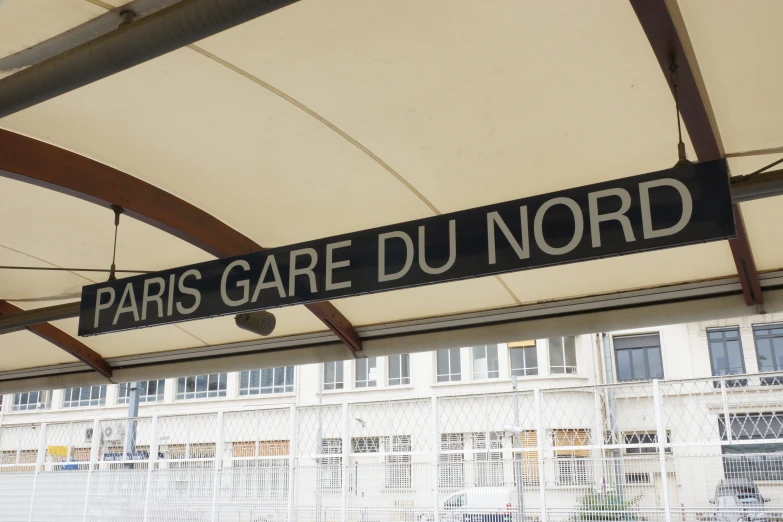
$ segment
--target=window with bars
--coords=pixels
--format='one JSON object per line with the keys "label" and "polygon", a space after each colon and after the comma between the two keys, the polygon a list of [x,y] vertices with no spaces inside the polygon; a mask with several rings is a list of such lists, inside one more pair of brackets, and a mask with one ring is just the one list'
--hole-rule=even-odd
{"label": "window with bars", "polygon": [[189,400],[196,399],[225,397],[227,392],[227,373],[217,373],[204,375],[183,377],[178,378],[176,400]]}
{"label": "window with bars", "polygon": [[495,378],[499,378],[499,371],[498,348],[497,344],[477,346],[472,348],[473,364],[473,379],[478,380]]}
{"label": "window with bars", "polygon": [[291,393],[294,391],[294,366],[281,367],[241,371],[240,376],[240,381],[239,392],[240,396]]}
{"label": "window with bars", "polygon": [[52,391],[37,391],[35,392],[28,392],[16,393],[14,396],[13,411],[20,411],[43,410],[51,408],[51,401]]}
{"label": "window with bars", "polygon": [[351,452],[363,454],[370,453],[376,453],[380,452],[380,437],[355,437],[351,439]]}
{"label": "window with bars", "polygon": [[522,376],[527,376],[538,375],[538,369],[536,341],[524,341],[508,343],[510,355],[510,361],[511,375]]}
{"label": "window with bars", "polygon": [[[710,361],[713,376],[720,376],[746,373],[743,351],[738,326],[733,328],[717,329],[711,329],[707,330]],[[724,381],[727,386],[747,386],[747,379],[735,379]],[[715,381],[715,386],[720,387],[722,381]]]}
{"label": "window with bars", "polygon": [[[722,445],[724,475],[728,479],[740,479],[756,481],[783,481],[783,411],[769,412],[729,414],[729,426],[733,440],[741,443]],[[728,441],[728,433],[724,415],[719,415],[718,424],[721,440]]]}
{"label": "window with bars", "polygon": [[338,361],[336,362],[330,362],[324,363],[324,390],[344,389],[343,365],[343,361]]}
{"label": "window with bars", "polygon": [[389,386],[404,385],[410,384],[410,354],[399,354],[397,355],[392,355],[388,357],[388,366],[389,376],[388,380]]}
{"label": "window with bars", "polygon": [[437,361],[437,382],[461,381],[461,373],[460,348],[448,349],[438,350],[436,355]]}
{"label": "window with bars", "polygon": [[271,440],[273,441],[239,442],[233,442],[233,457],[238,460],[233,460],[231,472],[233,485],[231,494],[233,499],[286,499],[289,487],[289,458],[290,444],[288,440]]}
{"label": "window with bars", "polygon": [[[165,389],[165,379],[142,381],[138,383],[139,403],[146,403],[163,401]],[[117,404],[127,404],[129,401],[131,387],[132,383],[120,383],[118,389]]]}
{"label": "window with bars", "polygon": [[565,336],[563,337],[554,337],[548,339],[548,345],[550,369],[550,374],[577,374],[576,347],[575,336]]}
{"label": "window with bars", "polygon": [[[385,487],[388,489],[410,489],[412,485],[411,455],[412,447],[411,436],[407,435],[393,436],[388,439],[389,450],[392,454],[386,456],[386,468]],[[401,453],[399,456],[393,453]]]}
{"label": "window with bars", "polygon": [[[776,325],[755,325],[753,329],[759,372],[783,371],[783,324]],[[783,378],[779,377],[761,377],[761,385],[779,385],[783,384]]]}
{"label": "window with bars", "polygon": [[[320,458],[320,462],[322,475],[322,484],[324,489],[339,489],[342,485],[342,438],[324,438],[321,443],[321,452],[324,456]],[[334,456],[327,456],[328,455],[336,455]]]}
{"label": "window with bars", "polygon": [[592,483],[592,471],[589,458],[591,452],[587,449],[579,449],[578,446],[588,446],[590,439],[590,430],[584,429],[553,430],[553,439],[555,451],[557,472],[557,481],[559,485],[583,485]]}
{"label": "window with bars", "polygon": [[37,459],[37,450],[7,450],[0,452],[0,472],[30,472],[34,471],[34,467]]}
{"label": "window with bars", "polygon": [[638,335],[617,337],[613,337],[617,369],[617,376],[619,381],[630,381],[660,379],[664,376],[662,363],[660,338],[658,334],[649,334],[647,335]]}
{"label": "window with bars", "polygon": [[355,361],[355,384],[356,388],[375,387],[377,386],[377,357],[367,357],[369,358],[357,359]]}
{"label": "window with bars", "polygon": [[473,434],[473,440],[474,450],[481,451],[474,454],[476,473],[476,484],[480,487],[487,487],[502,486],[504,482],[502,446],[503,446],[503,432],[489,432],[489,446],[487,443],[487,432],[479,432]]}
{"label": "window with bars", "polygon": [[[515,477],[524,484],[537,484],[539,475],[538,464],[538,451],[521,451],[514,459],[520,461],[515,467]],[[534,430],[525,430],[518,435],[519,439],[516,441],[519,448],[527,449],[530,448],[537,448],[537,432]]]}
{"label": "window with bars", "polygon": [[64,395],[63,408],[97,406],[101,406],[105,405],[106,393],[107,385],[98,385],[81,387],[69,388],[64,391]]}
{"label": "window with bars", "polygon": [[459,488],[463,486],[464,480],[464,437],[462,433],[443,433],[441,436],[439,463],[439,487],[444,488]]}
{"label": "window with bars", "polygon": [[[623,434],[625,445],[657,444],[658,440],[657,432],[645,431],[635,431],[633,432],[627,432]],[[629,447],[625,448],[625,453],[630,455],[633,454],[658,454],[658,448],[650,446],[648,447]],[[672,453],[671,446],[665,446],[665,453]],[[667,443],[671,443],[671,437],[670,432],[667,431]]]}

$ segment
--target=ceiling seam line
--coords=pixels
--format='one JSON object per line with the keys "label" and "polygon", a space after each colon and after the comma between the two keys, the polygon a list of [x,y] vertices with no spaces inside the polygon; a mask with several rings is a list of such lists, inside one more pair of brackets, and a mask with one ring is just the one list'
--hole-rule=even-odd
{"label": "ceiling seam line", "polygon": [[86,0],[87,2],[102,8],[109,10],[115,9],[117,7],[107,3],[100,0]]}
{"label": "ceiling seam line", "polygon": [[[52,266],[58,268],[63,268],[63,267],[52,262],[46,260],[25,252],[0,244],[0,248],[2,248],[19,254]],[[77,277],[78,277],[87,281],[91,284],[97,283],[97,281],[94,281],[73,271],[65,271]]]}
{"label": "ceiling seam line", "polygon": [[[443,214],[420,192],[416,188],[384,161],[366,147],[319,114],[289,95],[257,77],[194,44],[188,47],[221,65],[243,76],[295,106],[335,132],[368,156],[404,185],[437,215]],[[522,303],[515,294],[497,274],[495,278],[518,305]]]}
{"label": "ceiling seam line", "polygon": [[319,114],[286,93],[244,70],[196,45],[189,45],[188,47],[221,65],[243,76],[293,105],[320,122],[342,137],[370,158],[405,186],[437,215],[441,215],[440,211],[419,191],[399,173],[378,156],[344,131]]}

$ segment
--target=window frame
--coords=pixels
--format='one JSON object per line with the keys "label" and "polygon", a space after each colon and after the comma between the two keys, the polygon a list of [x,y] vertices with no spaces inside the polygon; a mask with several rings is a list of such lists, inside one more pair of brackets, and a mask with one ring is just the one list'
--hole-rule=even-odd
{"label": "window frame", "polygon": [[[436,383],[449,382],[462,382],[461,357],[461,348],[445,348],[435,351],[436,365],[435,363]],[[443,352],[447,354],[446,360],[448,364],[448,373],[442,374],[440,372],[439,358]],[[457,353],[457,358],[456,359],[458,367],[456,374],[453,367],[452,369],[453,358],[452,353]]]}
{"label": "window frame", "polygon": [[[243,370],[238,373],[238,396],[244,396],[279,395],[293,393],[296,380],[294,366],[280,366],[279,367]],[[264,385],[264,376],[265,372],[271,372],[271,384],[268,386]],[[278,384],[275,383],[278,371],[282,372],[283,384]],[[253,386],[254,379],[258,384]],[[247,385],[243,385],[243,381],[247,381]]]}
{"label": "window frame", "polygon": [[[345,388],[344,365],[344,361],[323,362],[323,372],[322,379],[324,391],[335,390],[342,390]],[[327,380],[329,366],[334,365],[334,379],[332,382]]]}
{"label": "window frame", "polygon": [[[145,385],[144,389],[146,393],[142,393],[141,388],[139,391],[139,403],[164,402],[166,379],[152,379],[154,380],[139,381],[139,385],[143,384]],[[130,390],[129,385],[133,383],[127,382],[122,382],[117,387],[117,391],[116,404],[128,404],[129,400]],[[156,393],[151,395],[149,392],[149,382],[156,382]],[[126,390],[124,395],[122,390]]]}
{"label": "window frame", "polygon": [[[472,377],[474,381],[479,380],[485,380],[500,379],[500,370],[499,349],[497,344],[487,344],[485,345],[479,345],[471,347],[471,363]],[[477,349],[484,351],[484,358],[487,362],[485,371],[485,375],[477,375],[476,363],[477,359]],[[495,369],[490,369],[490,361],[491,363],[490,353],[490,349],[494,349],[494,363]]]}
{"label": "window frame", "polygon": [[[657,431],[643,430],[637,431],[628,431],[622,433],[623,437],[624,451],[625,455],[646,455],[659,453],[658,447],[627,447],[636,444],[657,444],[658,440],[658,436]],[[671,441],[671,432],[667,429],[666,434],[667,441],[663,451],[667,454],[672,454]],[[635,437],[639,442],[628,442]],[[649,442],[644,441],[645,437]]]}
{"label": "window frame", "polygon": [[[783,371],[783,365],[778,365],[776,355],[775,345],[773,340],[776,338],[783,338],[783,334],[772,334],[771,330],[776,330],[783,329],[783,323],[766,323],[764,324],[754,324],[752,328],[753,332],[754,345],[756,357],[757,367],[759,373],[767,373]],[[769,334],[763,334],[760,339],[768,339],[770,342],[770,348],[772,356],[772,369],[762,369],[762,364],[759,351],[759,330],[770,330]],[[761,377],[760,382],[763,385],[779,385],[783,384],[783,377]]]}
{"label": "window frame", "polygon": [[[528,341],[509,343],[507,345],[509,360],[509,372],[510,376],[524,377],[529,376],[536,376],[539,374],[538,357],[538,350],[537,341]],[[523,367],[519,368],[514,368],[514,358],[513,356],[515,352],[520,353],[522,357]],[[528,352],[533,352],[535,360],[535,366],[528,366]],[[519,371],[523,373],[514,373]]]}
{"label": "window frame", "polygon": [[[554,337],[547,338],[547,351],[550,375],[576,375],[578,372],[578,365],[576,345],[576,336],[556,336]],[[552,346],[551,341],[554,339],[561,339],[561,349],[563,361],[563,365],[553,365],[552,360]],[[567,344],[566,339],[573,339],[573,359],[574,365],[567,365],[568,360],[566,352]],[[555,371],[556,368],[561,369],[564,371]]]}
{"label": "window frame", "polygon": [[[175,390],[175,400],[179,401],[211,399],[218,398],[223,398],[227,396],[227,372],[215,373],[181,377],[177,378],[177,387]],[[211,390],[209,388],[214,376],[217,383],[217,390]],[[188,379],[193,379],[193,391],[187,391]],[[199,387],[202,382],[206,385],[205,391],[199,391]]]}
{"label": "window frame", "polygon": [[[98,407],[105,406],[106,402],[106,394],[107,384],[101,384],[97,385],[78,387],[72,387],[64,389],[63,397],[63,401],[62,405],[63,409],[69,408],[90,407]],[[81,393],[85,388],[89,388],[90,394],[90,398],[82,400]],[[92,390],[98,387],[98,397],[94,399],[92,397]],[[79,398],[75,400],[72,398],[74,390],[79,390]]]}
{"label": "window frame", "polygon": [[[717,377],[723,377],[730,375],[747,374],[744,356],[744,349],[739,326],[729,326],[731,327],[709,328],[706,329],[708,354],[709,356],[712,376]],[[719,341],[722,345],[725,358],[728,363],[729,357],[727,342],[734,339],[727,339],[724,333],[734,331],[737,335],[736,339],[739,345],[739,354],[742,365],[741,371],[732,373],[730,368],[728,373],[716,373],[715,360],[713,355],[711,334],[718,333],[722,334],[721,340]],[[725,379],[722,381],[715,381],[714,385],[720,388],[721,382],[725,382],[727,386],[745,386],[749,383],[747,379],[735,379],[729,380]]]}
{"label": "window frame", "polygon": [[[387,361],[387,372],[388,374],[387,379],[388,386],[403,386],[411,384],[410,359],[410,354],[397,354],[388,356]],[[399,367],[400,376],[392,376],[392,364],[391,362],[393,358],[399,358]],[[407,361],[406,365],[403,365],[403,360]],[[403,369],[407,370],[404,373]]]}
{"label": "window frame", "polygon": [[384,488],[390,490],[408,490],[412,488],[412,435],[393,435],[386,437],[387,451],[388,453],[385,458],[385,477]]}
{"label": "window frame", "polygon": [[[378,388],[378,357],[368,357],[366,358],[356,359],[354,362],[354,388]],[[365,379],[359,379],[359,373],[362,369],[364,370],[366,377]],[[371,379],[372,374],[371,370],[375,370],[375,379]]]}
{"label": "window frame", "polygon": [[[52,400],[52,390],[39,390],[41,391],[22,392],[16,393],[12,395],[12,401],[11,408],[13,412],[36,411],[51,410]],[[34,403],[36,407],[30,407],[30,395],[32,395],[35,394],[37,399]],[[22,404],[18,401],[22,396],[26,396],[27,401]],[[42,394],[47,400],[41,401]]]}
{"label": "window frame", "polygon": [[[657,332],[653,333],[646,333],[626,335],[612,335],[612,344],[614,351],[614,358],[616,378],[618,382],[632,382],[649,381],[657,379],[660,380],[665,378],[662,343],[660,333]],[[645,375],[642,379],[634,376],[633,360],[629,358],[632,378],[621,378],[620,372],[619,352],[630,352],[634,350],[642,350],[644,355]],[[658,340],[658,346],[646,346],[623,348],[618,348],[616,344],[616,340],[620,339],[638,337],[653,337],[654,335]],[[659,354],[661,374],[658,378],[651,376],[649,350],[653,349],[657,349]]]}

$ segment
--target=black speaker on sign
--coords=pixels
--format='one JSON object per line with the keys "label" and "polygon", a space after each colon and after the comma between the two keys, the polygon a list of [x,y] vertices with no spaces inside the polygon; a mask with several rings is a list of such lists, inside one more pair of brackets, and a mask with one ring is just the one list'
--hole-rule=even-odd
{"label": "black speaker on sign", "polygon": [[262,336],[268,336],[274,331],[276,324],[276,318],[272,313],[265,311],[254,312],[235,315],[235,323],[240,328]]}

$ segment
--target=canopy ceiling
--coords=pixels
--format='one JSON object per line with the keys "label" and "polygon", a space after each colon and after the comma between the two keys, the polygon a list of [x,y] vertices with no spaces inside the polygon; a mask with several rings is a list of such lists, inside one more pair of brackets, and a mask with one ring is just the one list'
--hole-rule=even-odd
{"label": "canopy ceiling", "polygon": [[[732,175],[745,175],[783,156],[783,71],[777,66],[783,4],[774,0],[737,2],[704,0],[557,2],[506,0],[304,0],[255,20],[1,119],[0,156],[9,154],[14,134],[48,144],[106,168],[95,172],[105,180],[115,169],[199,209],[252,243],[269,248],[667,168],[677,162],[675,106],[655,41],[656,16],[673,25],[685,56],[681,57],[683,92],[684,139],[689,159],[707,160],[710,139],[720,156],[727,157]],[[553,328],[586,329],[614,325],[595,315],[579,323],[530,321],[540,310],[574,305],[573,314],[626,295],[617,307],[656,303],[657,287],[690,284],[678,298],[714,296],[714,305],[680,307],[669,319],[699,318],[703,313],[735,313],[747,304],[738,281],[737,247],[720,242],[337,300],[332,303],[363,339],[366,354],[430,348],[458,339],[441,333],[461,327],[465,338],[491,341],[504,335],[537,336]],[[223,368],[345,358],[352,354],[308,308],[296,306],[276,310],[277,328],[263,343],[225,317],[77,339],[115,368],[114,381]],[[25,178],[0,159],[0,220],[0,265],[108,269],[112,259],[114,216],[106,203],[123,204],[123,193],[100,204]],[[103,16],[123,0],[0,0],[0,60]],[[102,377],[58,347],[28,330],[0,336],[0,390],[101,381]],[[118,269],[152,271],[213,259],[216,253],[139,215],[121,218],[116,255]],[[26,310],[74,300],[84,284],[106,280],[105,272],[0,270],[0,299]],[[778,307],[776,271],[783,268],[783,252],[776,223],[783,222],[780,197],[739,204],[748,240],[764,289],[765,311]],[[51,323],[76,339],[76,318]],[[612,318],[628,324],[641,319],[615,312]],[[195,359],[224,356],[214,363]],[[439,337],[421,336],[430,327]],[[485,324],[507,325],[489,331]]]}

